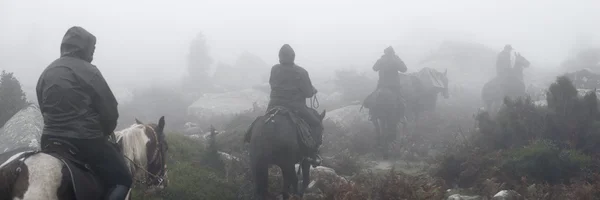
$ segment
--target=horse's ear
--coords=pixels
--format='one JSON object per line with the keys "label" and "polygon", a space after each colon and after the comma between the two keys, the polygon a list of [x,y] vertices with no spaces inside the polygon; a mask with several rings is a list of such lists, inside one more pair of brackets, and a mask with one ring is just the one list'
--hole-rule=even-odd
{"label": "horse's ear", "polygon": [[135,123],[138,124],[143,124],[141,121],[136,118],[135,119]]}
{"label": "horse's ear", "polygon": [[164,130],[165,123],[164,116],[160,116],[162,117],[159,119],[158,125],[158,129],[162,131]]}
{"label": "horse's ear", "polygon": [[323,110],[321,114],[320,115],[321,120],[323,120],[324,119],[326,114],[326,110]]}

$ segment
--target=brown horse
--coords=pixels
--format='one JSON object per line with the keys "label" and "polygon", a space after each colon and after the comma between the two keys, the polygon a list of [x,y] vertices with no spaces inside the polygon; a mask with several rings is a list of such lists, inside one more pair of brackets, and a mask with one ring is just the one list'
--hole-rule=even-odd
{"label": "brown horse", "polygon": [[[303,159],[307,156],[306,151],[296,124],[292,120],[294,113],[286,109],[280,109],[273,113],[258,117],[249,129],[250,139],[250,152],[251,169],[255,184],[255,195],[258,200],[266,200],[268,197],[268,169],[270,165],[275,165],[279,166],[282,172],[284,181],[282,193],[284,199],[288,199],[291,190],[292,194],[298,194],[302,196],[303,192],[307,187],[309,183],[310,164]],[[300,163],[303,177],[302,186],[300,192],[298,189],[298,178],[295,172],[295,164]],[[323,127],[319,127],[316,133],[310,133],[315,140],[319,145],[322,138],[317,138],[322,136]],[[326,114],[324,110],[320,115],[316,110],[312,109],[314,115],[319,115],[322,122]]]}
{"label": "brown horse", "polygon": [[[14,199],[27,200],[51,200],[100,199],[104,192],[102,185],[85,163],[81,163],[74,159],[68,154],[77,154],[77,149],[63,141],[53,141],[64,153],[58,153],[35,150],[31,151],[13,151],[0,155],[0,158],[5,157],[0,166],[0,200],[10,200]],[[136,119],[136,123],[130,127],[115,133],[117,143],[130,167],[134,181],[140,182],[152,189],[163,189],[167,184],[166,152],[168,148],[164,136],[164,128],[165,124],[164,117],[160,117],[158,124],[143,124]]]}

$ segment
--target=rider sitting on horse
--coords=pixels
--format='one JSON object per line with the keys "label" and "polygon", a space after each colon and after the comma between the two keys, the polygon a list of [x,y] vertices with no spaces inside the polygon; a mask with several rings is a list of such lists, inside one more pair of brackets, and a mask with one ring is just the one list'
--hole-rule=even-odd
{"label": "rider sitting on horse", "polygon": [[118,117],[117,102],[111,90],[97,67],[91,64],[95,49],[96,37],[81,27],[72,27],[65,34],[60,48],[61,56],[49,65],[43,72],[39,78],[36,89],[38,102],[43,116],[44,126],[41,141],[42,151],[52,149],[53,140],[61,140],[69,143],[79,150],[73,157],[82,162],[89,165],[92,170],[104,184],[107,192],[104,199],[115,200],[124,200],[132,184],[132,178],[123,157],[108,139],[116,127]]}
{"label": "rider sitting on horse", "polygon": [[407,67],[403,61],[396,55],[394,50],[391,46],[384,49],[384,55],[380,58],[377,61],[374,65],[373,68],[374,71],[378,71],[379,77],[377,88],[378,89],[382,88],[386,88],[390,89],[398,95],[399,95],[400,91],[400,83],[399,72],[407,72]]}
{"label": "rider sitting on horse", "polygon": [[516,70],[515,68],[520,58],[520,54],[514,52],[514,50],[510,44],[507,44],[502,51],[498,54],[496,64],[497,76],[505,80],[512,78],[516,78],[523,81],[523,76],[522,71]]}
{"label": "rider sitting on horse", "polygon": [[372,68],[379,73],[379,79],[375,91],[368,96],[365,100],[363,105],[370,110],[370,113],[374,112],[373,109],[376,102],[380,94],[382,89],[387,89],[395,95],[397,100],[400,100],[401,86],[400,77],[399,72],[406,72],[407,68],[403,61],[396,55],[391,45],[384,50],[384,55],[379,58]]}
{"label": "rider sitting on horse", "polygon": [[[311,112],[310,108],[306,106],[306,99],[314,96],[317,92],[317,91],[312,84],[307,71],[294,63],[295,57],[295,53],[289,44],[284,44],[279,51],[279,62],[281,63],[272,67],[269,82],[271,87],[270,100],[268,105],[267,112],[276,106],[281,106],[289,109],[293,111],[308,124],[313,132],[316,128],[321,126],[321,122],[320,118]],[[307,160],[314,165],[318,165],[320,162],[317,149],[310,149],[310,154]]]}

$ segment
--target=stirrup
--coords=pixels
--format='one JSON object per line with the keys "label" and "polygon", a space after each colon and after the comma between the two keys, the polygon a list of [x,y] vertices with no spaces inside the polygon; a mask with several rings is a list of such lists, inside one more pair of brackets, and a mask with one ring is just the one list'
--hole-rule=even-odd
{"label": "stirrup", "polygon": [[307,156],[306,161],[308,161],[313,167],[314,168],[321,165],[322,164],[322,160],[321,156],[317,154],[314,159],[312,157],[308,157]]}
{"label": "stirrup", "polygon": [[116,186],[110,190],[108,194],[106,194],[106,200],[125,200],[129,192],[129,189],[131,188],[122,185],[118,185]]}

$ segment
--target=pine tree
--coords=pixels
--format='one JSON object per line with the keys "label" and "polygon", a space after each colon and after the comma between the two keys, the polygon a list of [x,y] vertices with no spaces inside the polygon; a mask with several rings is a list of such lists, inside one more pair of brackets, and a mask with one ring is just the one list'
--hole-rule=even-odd
{"label": "pine tree", "polygon": [[3,70],[0,76],[0,128],[15,114],[22,109],[28,105],[25,94],[22,89],[19,81],[14,76],[12,72],[10,73]]}

